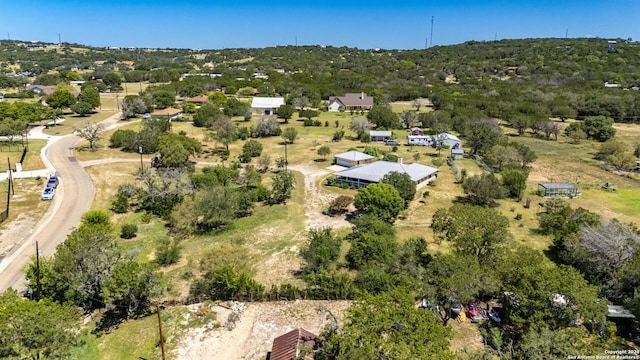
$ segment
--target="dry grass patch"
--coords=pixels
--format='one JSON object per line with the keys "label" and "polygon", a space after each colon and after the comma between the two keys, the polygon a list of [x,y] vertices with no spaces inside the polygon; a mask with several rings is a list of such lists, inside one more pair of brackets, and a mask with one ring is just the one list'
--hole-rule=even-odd
{"label": "dry grass patch", "polygon": [[42,132],[48,135],[60,136],[72,134],[76,128],[80,128],[84,127],[88,123],[98,123],[114,115],[116,111],[102,111],[84,117],[78,116],[72,113],[67,113],[64,115],[65,121],[55,126],[50,127]]}

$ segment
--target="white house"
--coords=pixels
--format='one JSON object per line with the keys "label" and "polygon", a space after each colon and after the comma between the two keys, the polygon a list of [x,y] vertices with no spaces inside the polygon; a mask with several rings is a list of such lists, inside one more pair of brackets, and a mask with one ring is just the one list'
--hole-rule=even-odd
{"label": "white house", "polygon": [[337,154],[334,156],[336,164],[342,166],[349,168],[368,164],[372,162],[375,158],[375,157],[364,153],[352,150],[344,153]]}
{"label": "white house", "polygon": [[284,97],[254,97],[251,104],[252,112],[256,114],[261,114],[270,115],[274,114],[279,107],[284,104]]}
{"label": "white house", "polygon": [[389,131],[379,131],[371,130],[370,133],[370,141],[375,142],[375,141],[379,142],[384,141],[391,138],[393,132]]}
{"label": "white house", "polygon": [[457,137],[454,135],[447,133],[442,133],[434,136],[434,140],[435,142],[439,142],[444,146],[446,146],[452,149],[457,149],[461,148],[461,140]]}
{"label": "white house", "polygon": [[398,162],[378,161],[365,165],[357,167],[353,167],[342,171],[335,174],[337,183],[343,183],[358,187],[364,187],[372,183],[379,183],[384,176],[392,172],[396,172],[409,175],[412,181],[415,182],[418,188],[430,183],[437,178],[438,169],[431,167],[415,163],[411,164],[403,164],[402,159],[399,157]]}

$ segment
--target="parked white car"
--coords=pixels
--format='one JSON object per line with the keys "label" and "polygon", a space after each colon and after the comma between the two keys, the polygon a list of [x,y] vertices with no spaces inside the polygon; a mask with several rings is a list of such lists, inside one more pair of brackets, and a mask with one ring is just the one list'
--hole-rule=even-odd
{"label": "parked white car", "polygon": [[44,200],[51,200],[54,198],[55,194],[55,188],[51,187],[47,187],[43,190],[41,199]]}

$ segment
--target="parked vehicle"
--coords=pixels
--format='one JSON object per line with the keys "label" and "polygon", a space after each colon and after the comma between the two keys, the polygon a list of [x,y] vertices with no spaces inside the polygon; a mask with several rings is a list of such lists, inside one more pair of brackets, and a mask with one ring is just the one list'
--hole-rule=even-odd
{"label": "parked vehicle", "polygon": [[400,145],[400,144],[401,143],[396,140],[385,140],[385,145],[397,146]]}
{"label": "parked vehicle", "polygon": [[50,175],[46,186],[48,188],[57,188],[59,181],[58,177],[55,175]]}
{"label": "parked vehicle", "polygon": [[51,200],[54,198],[55,194],[55,188],[51,187],[47,187],[43,190],[41,198],[43,200]]}

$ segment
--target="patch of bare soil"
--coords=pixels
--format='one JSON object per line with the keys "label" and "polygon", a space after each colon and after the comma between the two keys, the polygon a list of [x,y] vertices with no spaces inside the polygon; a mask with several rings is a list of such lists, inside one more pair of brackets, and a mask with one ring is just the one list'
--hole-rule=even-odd
{"label": "patch of bare soil", "polygon": [[[174,358],[178,360],[206,360],[264,359],[271,348],[274,338],[294,329],[301,327],[318,335],[332,317],[329,312],[336,318],[338,325],[342,323],[344,311],[351,303],[347,301],[317,301],[274,302],[264,303],[228,303],[214,306],[210,309],[217,314],[215,321],[220,327],[213,326],[213,323],[187,329],[176,337],[176,348],[173,352]],[[186,314],[182,324],[188,326],[189,322],[196,316],[197,308],[203,304],[189,307],[190,312]]]}
{"label": "patch of bare soil", "polygon": [[0,230],[0,260],[10,254],[13,249],[20,246],[20,241],[24,240],[33,230],[35,227],[36,223],[33,212],[30,212],[25,214],[20,214],[17,219],[11,222],[3,224],[2,228]]}
{"label": "patch of bare soil", "polygon": [[288,168],[299,172],[304,175],[305,189],[305,213],[307,218],[306,227],[308,230],[316,228],[323,228],[327,227],[335,229],[348,227],[351,225],[342,217],[332,217],[322,214],[323,208],[339,195],[332,194],[322,189],[317,183],[331,172],[327,170],[321,170],[310,166],[300,165],[293,165]]}

